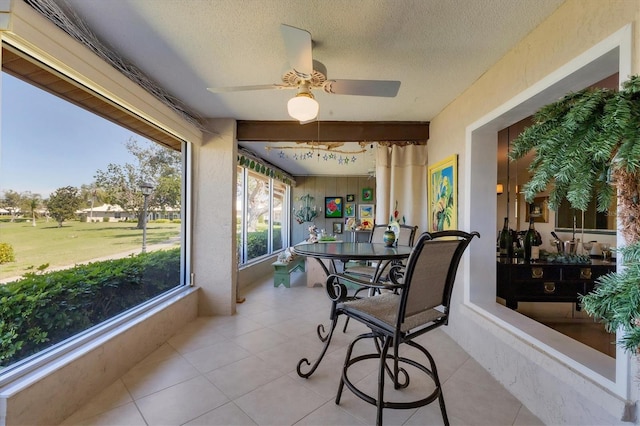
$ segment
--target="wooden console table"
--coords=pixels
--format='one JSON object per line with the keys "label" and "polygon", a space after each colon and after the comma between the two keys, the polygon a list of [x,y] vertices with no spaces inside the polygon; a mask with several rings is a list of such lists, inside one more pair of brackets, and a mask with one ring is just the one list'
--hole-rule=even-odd
{"label": "wooden console table", "polygon": [[584,295],[593,290],[595,280],[601,276],[616,270],[616,264],[592,258],[592,264],[569,264],[538,262],[534,263],[525,262],[521,259],[497,259],[497,296],[505,299],[507,308],[517,309],[519,301],[534,302],[565,302],[576,303],[576,309],[580,309],[578,294]]}

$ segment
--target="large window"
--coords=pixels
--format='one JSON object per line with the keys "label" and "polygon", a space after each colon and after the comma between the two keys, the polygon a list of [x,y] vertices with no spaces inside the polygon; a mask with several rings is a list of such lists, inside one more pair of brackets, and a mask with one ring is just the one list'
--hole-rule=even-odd
{"label": "large window", "polygon": [[237,181],[237,218],[238,260],[241,265],[271,254],[280,250],[288,245],[289,233],[287,210],[289,193],[289,186],[269,176],[242,166],[238,166]]}
{"label": "large window", "polygon": [[[186,144],[178,142],[169,147],[130,129],[149,124],[132,124],[128,129],[102,117],[109,116],[110,111],[99,111],[102,100],[95,96],[94,113],[31,83],[30,76],[4,71],[8,55],[3,55],[1,103],[0,167],[0,370],[4,373],[36,356],[49,353],[52,348],[81,334],[86,337],[94,327],[134,309],[183,284],[184,280],[182,204],[184,180],[183,159]],[[51,72],[49,82],[59,77]],[[39,69],[40,76],[50,71]]]}

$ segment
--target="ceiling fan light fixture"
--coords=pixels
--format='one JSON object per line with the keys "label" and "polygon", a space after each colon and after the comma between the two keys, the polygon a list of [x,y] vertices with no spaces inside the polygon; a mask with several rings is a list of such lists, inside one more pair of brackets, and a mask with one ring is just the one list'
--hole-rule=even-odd
{"label": "ceiling fan light fixture", "polygon": [[287,106],[289,115],[302,123],[310,121],[317,117],[319,109],[319,105],[310,92],[306,91],[301,91],[294,97],[289,100]]}

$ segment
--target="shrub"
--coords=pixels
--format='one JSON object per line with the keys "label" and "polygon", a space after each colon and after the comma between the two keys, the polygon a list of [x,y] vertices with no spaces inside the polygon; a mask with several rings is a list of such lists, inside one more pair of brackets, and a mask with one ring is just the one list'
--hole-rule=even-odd
{"label": "shrub", "polygon": [[0,264],[2,264],[15,261],[15,255],[13,247],[8,243],[0,243]]}
{"label": "shrub", "polygon": [[252,259],[258,257],[267,253],[268,230],[263,231],[249,232],[247,235],[247,258]]}
{"label": "shrub", "polygon": [[111,219],[107,216],[104,216],[102,219],[103,222],[109,222],[110,220]]}
{"label": "shrub", "polygon": [[29,273],[19,280],[0,286],[0,368],[16,362],[87,329],[177,286],[180,281],[180,248],[151,252],[125,258],[81,265],[69,269],[45,273]]}
{"label": "shrub", "polygon": [[152,221],[148,221],[150,222],[155,223],[170,223],[170,220],[168,219],[156,219]]}
{"label": "shrub", "polygon": [[173,219],[172,218],[171,223],[181,223],[181,219]]}

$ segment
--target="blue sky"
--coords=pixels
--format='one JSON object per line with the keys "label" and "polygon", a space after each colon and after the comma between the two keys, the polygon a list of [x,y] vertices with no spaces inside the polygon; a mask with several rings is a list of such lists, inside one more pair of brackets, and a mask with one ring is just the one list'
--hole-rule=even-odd
{"label": "blue sky", "polygon": [[0,139],[0,196],[8,189],[20,192],[30,191],[46,198],[58,188],[69,185],[79,187],[83,184],[90,184],[97,170],[106,170],[108,163],[121,164],[134,161],[124,145],[130,137],[144,143],[145,138],[31,85],[2,72]]}

